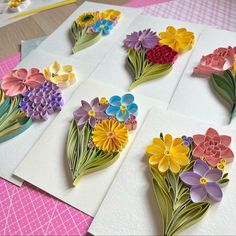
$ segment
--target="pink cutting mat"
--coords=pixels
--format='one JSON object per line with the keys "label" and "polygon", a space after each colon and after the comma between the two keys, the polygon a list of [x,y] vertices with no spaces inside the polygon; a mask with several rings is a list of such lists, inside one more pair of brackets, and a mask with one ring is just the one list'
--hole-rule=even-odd
{"label": "pink cutting mat", "polygon": [[[0,178],[0,235],[85,235],[93,218],[69,206],[28,183],[25,182],[21,188],[18,187]],[[190,0],[177,0],[171,2],[148,6],[144,7],[143,15],[150,15],[166,17],[192,22],[208,24],[217,26],[222,29],[236,31],[236,2],[233,0],[198,0],[194,1]],[[20,54],[18,53],[0,61],[0,77],[7,73],[19,63],[20,59]],[[134,0],[126,5],[137,7],[140,4],[163,2],[163,0],[158,1],[152,0]]]}

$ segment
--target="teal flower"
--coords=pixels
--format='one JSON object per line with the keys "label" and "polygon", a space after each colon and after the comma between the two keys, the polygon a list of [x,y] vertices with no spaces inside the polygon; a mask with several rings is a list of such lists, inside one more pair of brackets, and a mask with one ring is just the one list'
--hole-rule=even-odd
{"label": "teal flower", "polygon": [[106,110],[106,114],[109,116],[114,116],[121,122],[123,122],[127,120],[130,116],[131,115],[137,116],[138,112],[138,107],[134,102],[134,96],[131,94],[126,94],[121,97],[117,96],[112,96],[109,101],[109,105],[107,109]]}
{"label": "teal flower", "polygon": [[92,29],[93,31],[101,33],[103,35],[108,35],[113,28],[114,25],[112,21],[103,19],[99,19],[101,20],[97,20],[92,27]]}

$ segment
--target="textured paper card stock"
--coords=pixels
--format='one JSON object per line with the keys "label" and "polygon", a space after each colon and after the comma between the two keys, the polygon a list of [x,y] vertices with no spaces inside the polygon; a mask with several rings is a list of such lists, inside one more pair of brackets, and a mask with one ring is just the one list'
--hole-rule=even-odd
{"label": "textured paper card stock", "polygon": [[[203,133],[213,125],[185,117],[169,111],[165,111],[158,109],[152,109],[146,117],[146,118],[128,153],[126,158],[108,192],[89,230],[93,235],[160,235],[162,232],[161,228],[162,226],[161,215],[156,202],[154,192],[151,185],[151,177],[149,174],[147,164],[147,158],[145,155],[145,149],[152,141],[153,137],[159,137],[161,131],[165,134],[170,133],[176,138],[183,135],[190,136],[197,133]],[[236,216],[235,206],[236,202],[235,198],[233,197],[236,190],[236,167],[234,162],[229,165],[229,176],[230,180],[229,184],[222,189],[224,194],[222,201],[211,206],[204,218],[189,228],[181,232],[181,235],[232,235],[236,234],[236,229],[232,221]],[[213,127],[218,130],[220,134],[226,134],[232,137],[232,141],[231,148],[235,154],[236,135],[235,131],[225,127]]]}
{"label": "textured paper card stock", "polygon": [[[90,80],[88,80],[82,84],[51,125],[47,129],[17,168],[15,174],[20,177],[38,187],[58,198],[92,216],[94,216],[104,197],[129,147],[136,132],[135,132],[129,136],[129,141],[127,145],[116,162],[108,168],[88,175],[80,180],[80,182],[76,188],[73,189],[65,152],[67,136],[73,111],[79,107],[81,99],[85,99],[89,101],[96,96],[101,97],[109,97],[115,94],[123,94],[126,92],[113,88],[107,87],[105,84]],[[149,108],[155,104],[164,107],[153,100],[139,96],[135,100],[139,107],[140,113],[137,119],[140,127],[146,113]]]}
{"label": "textured paper card stock", "polygon": [[[209,82],[207,78],[201,78],[192,75],[193,69],[195,67],[198,65],[202,55],[206,55],[210,53],[215,49],[221,47],[236,46],[236,33],[227,31],[223,31],[211,29],[206,32],[201,36],[191,57],[188,64],[183,76],[169,105],[168,109],[176,111],[184,114],[190,117],[194,117],[208,122],[224,125],[228,125],[230,118],[230,110],[221,103],[222,102],[219,97],[214,94]],[[231,127],[236,127],[233,123]]]}

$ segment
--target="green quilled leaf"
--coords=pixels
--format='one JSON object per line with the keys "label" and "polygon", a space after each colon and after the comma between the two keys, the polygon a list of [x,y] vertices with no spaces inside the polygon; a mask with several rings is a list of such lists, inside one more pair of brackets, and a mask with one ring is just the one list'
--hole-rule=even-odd
{"label": "green quilled leaf", "polygon": [[131,85],[129,89],[129,91],[130,91],[142,83],[162,77],[167,74],[172,70],[172,64],[152,64],[148,63],[145,57],[145,53],[141,51],[137,51],[137,52],[133,49],[129,49],[128,54],[128,65],[131,70],[134,77],[134,81]]}
{"label": "green quilled leaf", "polygon": [[20,111],[19,104],[22,98],[19,96],[11,98],[4,95],[6,94],[0,88],[0,143],[4,142],[15,137],[23,132],[29,128],[32,124],[32,119],[27,117],[25,113]]}
{"label": "green quilled leaf", "polygon": [[75,41],[74,48],[73,46],[72,52],[75,53],[84,49],[91,46],[97,42],[102,38],[102,35],[98,32],[99,33],[93,32],[88,32],[89,28],[87,27],[82,27],[79,25],[74,21],[71,27],[71,32]]}
{"label": "green quilled leaf", "polygon": [[119,152],[113,153],[106,153],[96,148],[91,148],[93,149],[88,148],[88,144],[91,138],[92,128],[86,123],[82,126],[78,128],[76,121],[73,119],[70,126],[67,139],[67,144],[66,151],[67,159],[70,170],[72,174],[73,182],[73,186],[76,186],[82,176],[98,171],[110,166],[117,160],[119,156]]}

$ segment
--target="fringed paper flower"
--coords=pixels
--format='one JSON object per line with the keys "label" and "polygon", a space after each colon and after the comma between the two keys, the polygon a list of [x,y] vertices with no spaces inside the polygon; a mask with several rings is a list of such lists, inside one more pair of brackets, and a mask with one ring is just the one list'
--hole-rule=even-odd
{"label": "fringed paper flower", "polygon": [[[212,152],[213,148],[217,153],[222,146],[228,146],[231,141],[231,137],[224,135],[220,137],[215,129],[209,128],[207,132],[207,136],[201,135],[195,135],[193,137],[182,136],[182,138],[178,138],[173,141],[171,135],[167,134],[163,140],[163,134],[161,133],[159,138],[154,138],[152,145],[147,146],[146,151],[149,157],[149,169],[151,174],[152,184],[158,206],[159,206],[161,215],[162,215],[163,229],[162,235],[176,235],[183,230],[199,221],[205,214],[208,210],[212,202],[207,200],[221,201],[223,195],[221,187],[230,180],[228,178],[228,173],[223,173],[224,168],[214,168],[205,161],[200,159],[194,160],[193,152],[192,150],[193,146],[192,142],[203,143],[200,141],[205,140],[205,142],[199,146],[204,147],[206,152]],[[181,161],[181,167],[176,168],[176,163],[171,169],[172,160]],[[222,167],[226,165],[226,162],[221,162]]]}
{"label": "fringed paper flower", "polygon": [[114,25],[112,21],[110,20],[101,19],[99,20],[98,20],[93,24],[92,29],[94,32],[98,32],[102,34],[103,35],[108,35],[113,28]]}
{"label": "fringed paper flower", "polygon": [[224,160],[228,163],[228,162],[232,162],[234,158],[234,155],[232,151],[229,147],[231,143],[231,137],[229,136],[223,135],[219,135],[217,131],[213,128],[209,128],[206,133],[205,135],[198,134],[193,136],[193,139],[195,147],[193,151],[193,156],[196,158],[202,158],[207,161],[207,163],[213,167],[216,167],[219,162],[223,159]]}
{"label": "fringed paper flower", "polygon": [[159,43],[163,45],[167,45],[177,52],[180,53],[182,53],[192,48],[194,43],[195,37],[193,32],[187,31],[187,29],[183,28],[176,29],[172,26],[168,26],[165,32],[161,32],[159,35],[160,41],[159,39]]}
{"label": "fringed paper flower", "polygon": [[102,37],[103,36],[108,35],[117,23],[121,15],[122,14],[118,11],[112,9],[108,9],[108,10],[101,12],[91,12],[85,13],[77,18],[73,23],[71,27],[71,32],[75,41],[74,47],[72,48],[72,52],[75,53],[85,48],[89,47],[99,41]]}
{"label": "fringed paper flower", "polygon": [[105,111],[108,106],[107,104],[101,105],[99,103],[99,98],[97,97],[93,99],[90,104],[87,102],[83,100],[81,102],[82,106],[73,113],[75,118],[77,122],[77,125],[80,126],[84,124],[88,121],[89,125],[93,128],[95,127],[97,121],[104,119],[107,117]]}
{"label": "fringed paper flower", "polygon": [[93,142],[98,149],[103,151],[106,152],[119,152],[124,148],[128,141],[128,130],[126,126],[115,119],[105,119],[98,123],[95,127],[92,133],[93,134],[92,139]]}
{"label": "fringed paper flower", "polygon": [[230,45],[228,48],[219,48],[214,50],[213,53],[207,55],[202,57],[198,66],[194,68],[193,73],[196,76],[205,77],[209,77],[214,73],[222,76],[223,75],[225,70],[230,69],[234,70],[234,64],[236,61],[235,57],[236,51],[236,47],[232,48]]}
{"label": "fringed paper flower", "polygon": [[46,120],[50,114],[54,113],[55,112],[60,111],[63,105],[63,100],[61,92],[58,86],[50,82],[46,82],[39,86],[40,87],[27,90],[23,95],[23,98],[20,104],[20,107],[22,111],[26,113],[28,117],[32,118],[34,120]]}
{"label": "fringed paper flower", "polygon": [[135,50],[136,51],[148,49],[150,49],[157,45],[158,43],[158,38],[156,34],[157,33],[150,30],[152,29],[144,29],[146,30],[131,33],[131,34],[126,36],[126,39],[124,40],[124,44],[127,49],[129,49],[131,48]]}
{"label": "fringed paper flower", "polygon": [[191,200],[194,202],[202,202],[206,200],[207,196],[213,200],[215,201],[219,201],[222,199],[223,195],[222,191],[218,183],[217,182],[221,179],[222,175],[222,171],[218,169],[211,169],[204,161],[200,160],[196,160],[193,167],[193,171],[185,172],[180,175],[181,180],[186,184],[192,188],[190,188],[190,192]]}
{"label": "fringed paper flower", "polygon": [[51,67],[47,68],[44,68],[44,75],[47,80],[55,84],[61,88],[62,89],[66,88],[72,85],[76,82],[76,77],[75,75],[73,66],[69,65],[64,65],[62,66],[59,62],[55,61],[49,66]]}
{"label": "fringed paper flower", "polygon": [[[69,130],[67,142],[67,157],[73,180],[73,186],[76,186],[80,178],[85,175],[105,168],[113,164],[118,158],[121,151],[126,145],[128,141],[128,132],[135,129],[137,125],[136,117],[130,114],[128,119],[124,122],[119,121],[114,114],[109,115],[104,112],[109,105],[108,99],[105,97],[92,99],[91,103],[82,100],[82,106],[74,112],[74,117]],[[119,101],[115,99],[117,106],[122,100],[126,105],[133,104],[134,98],[132,95],[125,95],[119,98]],[[113,96],[110,100],[114,102],[114,98],[119,96]]]}
{"label": "fringed paper flower", "polygon": [[44,76],[42,73],[41,74],[37,68],[32,68],[29,70],[22,68],[21,69],[17,69],[12,71],[11,73],[4,76],[2,80],[1,87],[6,93],[7,96],[16,96],[23,93],[30,88],[36,88],[46,81]]}
{"label": "fringed paper flower", "polygon": [[123,122],[127,120],[130,116],[131,115],[137,116],[138,111],[138,107],[134,102],[134,96],[131,94],[126,94],[122,97],[116,96],[111,97],[109,101],[109,105],[107,109],[106,110],[107,115],[111,116],[115,116],[119,121]]}
{"label": "fringed paper flower", "polygon": [[165,172],[169,169],[174,173],[178,173],[180,170],[181,166],[185,166],[190,163],[189,162],[188,153],[189,155],[189,149],[187,146],[183,145],[182,140],[181,138],[176,138],[173,140],[171,134],[166,134],[164,140],[160,138],[154,138],[153,140],[153,144],[148,146],[147,145],[146,151],[149,156],[149,164],[152,166],[156,166],[157,168],[160,172]]}
{"label": "fringed paper flower", "polygon": [[149,63],[156,64],[173,64],[177,58],[178,56],[177,52],[173,50],[173,49],[166,45],[157,45],[153,48],[148,50],[147,53],[147,58]]}

